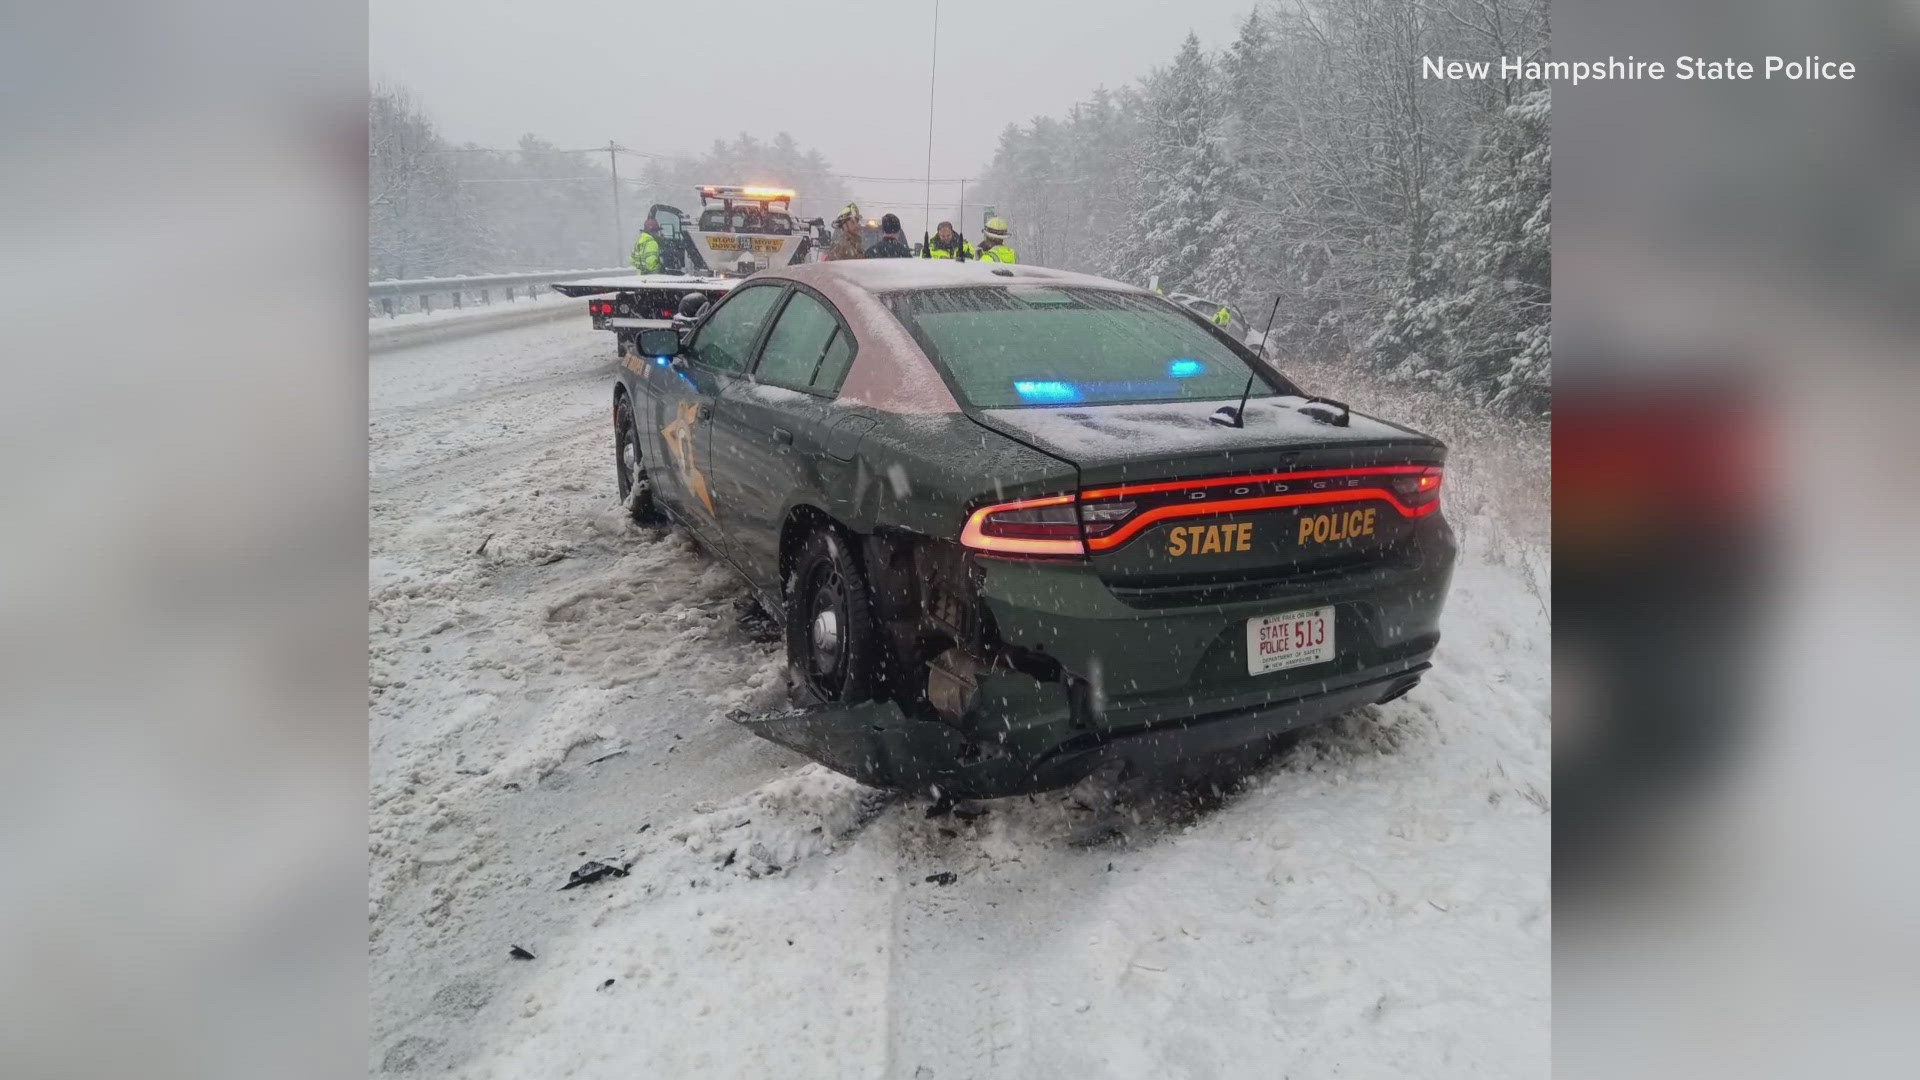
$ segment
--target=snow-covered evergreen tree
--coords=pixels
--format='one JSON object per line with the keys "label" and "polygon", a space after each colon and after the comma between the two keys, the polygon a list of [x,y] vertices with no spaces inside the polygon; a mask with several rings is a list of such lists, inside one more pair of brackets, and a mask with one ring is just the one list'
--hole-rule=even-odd
{"label": "snow-covered evergreen tree", "polygon": [[1012,220],[1023,259],[1145,283],[1156,272],[1167,289],[1186,289],[1233,303],[1256,319],[1279,297],[1273,341],[1279,349],[1345,358],[1402,374],[1441,379],[1512,411],[1543,412],[1550,375],[1549,100],[1542,87],[1518,82],[1451,82],[1419,79],[1419,56],[1436,52],[1473,59],[1547,54],[1546,0],[1291,0],[1257,8],[1218,57],[1209,57],[1190,34],[1171,64],[1116,94],[1100,91],[1060,119],[1008,126],[978,191]]}
{"label": "snow-covered evergreen tree", "polygon": [[1230,279],[1240,241],[1229,197],[1233,185],[1232,166],[1222,142],[1226,111],[1212,63],[1201,51],[1198,38],[1190,32],[1173,64],[1150,84],[1143,113],[1139,151],[1141,204],[1134,225],[1141,235],[1143,261],[1125,277],[1141,282],[1157,277],[1164,289],[1184,289],[1211,296],[1238,291],[1239,282]]}
{"label": "snow-covered evergreen tree", "polygon": [[1477,393],[1504,411],[1537,414],[1549,409],[1551,382],[1551,203],[1550,90],[1543,87],[1524,92],[1515,103],[1497,111],[1436,223],[1440,239],[1432,255],[1412,266],[1400,286],[1392,308],[1371,343],[1382,360],[1407,377],[1439,379]]}

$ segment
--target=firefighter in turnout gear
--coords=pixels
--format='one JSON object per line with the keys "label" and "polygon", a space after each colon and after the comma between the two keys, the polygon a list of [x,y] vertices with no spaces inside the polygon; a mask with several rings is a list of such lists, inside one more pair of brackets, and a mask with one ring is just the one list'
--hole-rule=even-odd
{"label": "firefighter in turnout gear", "polygon": [[828,261],[864,258],[864,245],[862,240],[860,210],[856,204],[849,203],[835,219],[832,244],[823,258]]}
{"label": "firefighter in turnout gear", "polygon": [[1232,314],[1228,307],[1222,304],[1212,317],[1212,323],[1224,331],[1230,326],[1232,319]]}
{"label": "firefighter in turnout gear", "polygon": [[950,221],[942,221],[935,236],[928,241],[924,248],[928,257],[938,259],[954,259],[960,261],[975,258],[975,251],[972,245],[955,231]]}
{"label": "firefighter in turnout gear", "polygon": [[661,255],[661,246],[658,239],[659,227],[657,220],[649,218],[644,222],[643,230],[637,238],[631,253],[630,262],[639,274],[648,274],[658,273],[662,270]]}
{"label": "firefighter in turnout gear", "polygon": [[982,261],[993,261],[1010,264],[1017,262],[1017,253],[1005,243],[1010,231],[1005,219],[997,216],[989,219],[985,224],[983,240],[978,250],[977,258]]}

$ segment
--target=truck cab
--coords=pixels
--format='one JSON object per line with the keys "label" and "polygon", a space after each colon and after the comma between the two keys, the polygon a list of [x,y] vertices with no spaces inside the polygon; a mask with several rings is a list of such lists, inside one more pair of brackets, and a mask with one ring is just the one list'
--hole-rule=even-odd
{"label": "truck cab", "polygon": [[804,262],[813,240],[804,226],[797,226],[790,212],[794,193],[787,189],[731,185],[703,185],[699,190],[702,208],[689,234],[688,249],[710,272],[726,276],[745,276],[766,268]]}

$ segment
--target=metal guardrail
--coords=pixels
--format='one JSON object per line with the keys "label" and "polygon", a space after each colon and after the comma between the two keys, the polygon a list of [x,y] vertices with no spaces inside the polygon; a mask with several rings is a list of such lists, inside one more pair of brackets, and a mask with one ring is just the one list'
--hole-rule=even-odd
{"label": "metal guardrail", "polygon": [[524,290],[529,300],[537,295],[541,287],[546,284],[633,273],[631,266],[614,268],[428,279],[405,279],[370,282],[368,288],[370,311],[377,305],[378,311],[390,317],[396,314],[396,306],[405,310],[432,311],[433,297],[448,297],[452,307],[463,308],[468,297],[475,297],[480,304],[491,304],[495,290],[502,291],[509,302],[515,299],[517,291]]}

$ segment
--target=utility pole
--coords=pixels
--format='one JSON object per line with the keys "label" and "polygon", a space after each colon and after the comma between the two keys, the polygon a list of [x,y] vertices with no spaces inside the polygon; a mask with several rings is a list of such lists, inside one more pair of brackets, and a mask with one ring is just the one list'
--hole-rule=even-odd
{"label": "utility pole", "polygon": [[623,265],[626,260],[624,227],[622,219],[620,200],[620,181],[617,164],[617,146],[611,139],[607,147],[612,175],[612,185],[613,205],[616,228],[616,250],[615,265]]}
{"label": "utility pole", "polygon": [[961,178],[960,183],[960,202],[958,219],[960,223],[959,228],[964,229],[966,220],[965,207],[965,187],[967,182],[967,178]]}

